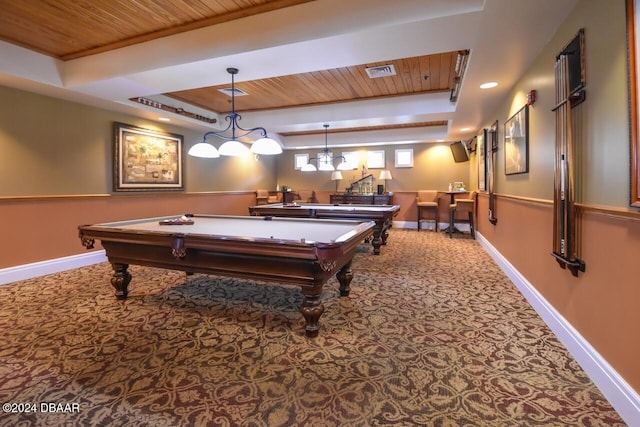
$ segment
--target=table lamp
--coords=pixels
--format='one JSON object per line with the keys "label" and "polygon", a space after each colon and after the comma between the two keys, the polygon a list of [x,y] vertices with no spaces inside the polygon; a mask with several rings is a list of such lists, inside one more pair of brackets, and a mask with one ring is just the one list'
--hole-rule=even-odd
{"label": "table lamp", "polygon": [[343,179],[341,172],[342,171],[333,171],[330,179],[336,181],[336,188],[335,192],[338,193],[338,189],[339,181]]}
{"label": "table lamp", "polygon": [[379,177],[380,180],[384,180],[385,181],[384,188],[385,193],[386,191],[386,181],[388,180],[392,180],[392,176],[390,172],[391,171],[384,169],[386,170],[381,170]]}

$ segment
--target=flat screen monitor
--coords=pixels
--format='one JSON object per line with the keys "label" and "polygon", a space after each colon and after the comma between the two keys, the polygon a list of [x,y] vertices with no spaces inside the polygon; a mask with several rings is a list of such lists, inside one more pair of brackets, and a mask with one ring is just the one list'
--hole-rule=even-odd
{"label": "flat screen monitor", "polygon": [[465,146],[462,141],[458,141],[450,144],[450,146],[454,160],[457,163],[461,162],[465,162],[469,160],[468,154]]}
{"label": "flat screen monitor", "polygon": [[580,29],[576,35],[562,51],[560,55],[566,55],[568,60],[567,63],[568,67],[569,87],[570,95],[575,99],[572,99],[572,106],[574,106],[585,100],[583,94],[581,96],[580,92],[585,88],[585,75],[584,52],[584,29]]}

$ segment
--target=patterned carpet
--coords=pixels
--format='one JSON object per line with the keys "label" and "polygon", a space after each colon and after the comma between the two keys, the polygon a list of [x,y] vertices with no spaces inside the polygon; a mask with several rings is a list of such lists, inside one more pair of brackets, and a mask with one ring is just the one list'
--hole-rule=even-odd
{"label": "patterned carpet", "polygon": [[[323,294],[325,309],[318,338],[309,339],[304,336],[304,322],[298,310],[302,297],[298,288],[200,275],[133,266],[129,300],[116,301],[110,284],[111,268],[107,263],[0,286],[0,401],[36,404],[38,413],[0,413],[0,426],[292,426],[624,426],[623,421],[477,242],[461,235],[449,240],[446,234],[393,229],[380,256],[373,256],[368,245],[361,246],[353,265],[354,273],[350,296],[340,298],[336,279],[329,281]],[[43,402],[58,404],[69,412],[41,412]]]}

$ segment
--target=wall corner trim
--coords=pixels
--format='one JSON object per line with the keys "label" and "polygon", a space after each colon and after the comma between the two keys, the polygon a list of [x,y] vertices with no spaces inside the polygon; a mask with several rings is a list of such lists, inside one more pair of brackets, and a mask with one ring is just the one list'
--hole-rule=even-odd
{"label": "wall corner trim", "polygon": [[476,238],[482,246],[514,284],[557,337],[561,341],[618,413],[630,427],[640,427],[640,396],[589,343],[515,268],[507,259],[503,257],[492,244],[478,232]]}
{"label": "wall corner trim", "polygon": [[82,267],[108,261],[107,260],[104,249],[83,254],[65,257],[39,262],[21,265],[4,269],[0,269],[0,285],[2,285],[17,281],[24,280],[45,275]]}

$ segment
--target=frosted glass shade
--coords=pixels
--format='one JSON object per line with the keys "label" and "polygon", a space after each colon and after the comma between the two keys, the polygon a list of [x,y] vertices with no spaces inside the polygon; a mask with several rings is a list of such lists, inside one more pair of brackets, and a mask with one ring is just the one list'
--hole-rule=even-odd
{"label": "frosted glass shade", "polygon": [[251,147],[251,152],[262,155],[274,155],[282,153],[282,147],[274,140],[270,138],[260,138],[253,143]]}
{"label": "frosted glass shade", "polygon": [[230,140],[222,144],[218,150],[220,155],[229,156],[244,156],[249,154],[250,152],[249,148],[244,144],[240,142],[234,140]]}
{"label": "frosted glass shade", "polygon": [[220,154],[216,148],[212,145],[205,142],[201,142],[194,145],[189,149],[188,154],[195,157],[206,158],[216,158],[220,157]]}

